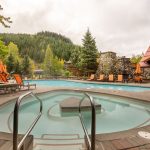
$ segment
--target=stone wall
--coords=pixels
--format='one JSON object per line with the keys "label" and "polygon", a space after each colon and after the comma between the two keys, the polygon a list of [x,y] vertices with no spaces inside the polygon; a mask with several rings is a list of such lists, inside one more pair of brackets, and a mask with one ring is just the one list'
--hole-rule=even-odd
{"label": "stone wall", "polygon": [[126,70],[128,74],[130,74],[132,77],[133,75],[134,70],[130,61],[130,58],[121,57],[117,57],[116,53],[109,51],[107,52],[101,53],[99,60],[99,64],[98,69],[96,75],[99,76],[99,74],[105,74],[107,76],[110,74],[115,74],[113,75],[122,74],[123,70]]}
{"label": "stone wall", "polygon": [[144,79],[150,79],[150,68],[143,68],[143,75],[142,75]]}
{"label": "stone wall", "polygon": [[116,53],[109,51],[107,52],[105,52],[100,54],[99,63],[98,69],[96,74],[99,75],[99,74],[103,74],[107,75],[113,73],[115,71],[115,67],[117,58]]}

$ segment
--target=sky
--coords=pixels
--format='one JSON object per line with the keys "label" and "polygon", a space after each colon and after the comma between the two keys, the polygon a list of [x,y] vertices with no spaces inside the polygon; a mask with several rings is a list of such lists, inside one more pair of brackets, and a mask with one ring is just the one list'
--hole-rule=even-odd
{"label": "sky", "polygon": [[109,51],[116,52],[118,56],[123,56],[130,57],[133,55],[141,54],[145,52],[150,45],[150,0],[0,0],[0,4],[2,5],[3,9],[0,13],[6,16],[9,16],[13,22],[11,25],[11,28],[6,29],[0,25],[0,32],[15,33],[30,33],[34,34],[41,31],[49,31],[59,33],[71,39],[74,44],[82,45],[83,36],[89,27],[91,34],[95,39],[98,50],[102,52]]}

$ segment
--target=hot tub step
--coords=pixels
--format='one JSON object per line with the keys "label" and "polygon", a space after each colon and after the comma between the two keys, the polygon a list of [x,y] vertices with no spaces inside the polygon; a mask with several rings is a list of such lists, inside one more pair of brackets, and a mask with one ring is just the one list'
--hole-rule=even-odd
{"label": "hot tub step", "polygon": [[79,144],[80,145],[38,145],[33,149],[36,150],[85,150],[87,149],[83,148],[83,146]]}
{"label": "hot tub step", "polygon": [[79,134],[43,134],[42,137],[44,139],[79,139],[80,138]]}

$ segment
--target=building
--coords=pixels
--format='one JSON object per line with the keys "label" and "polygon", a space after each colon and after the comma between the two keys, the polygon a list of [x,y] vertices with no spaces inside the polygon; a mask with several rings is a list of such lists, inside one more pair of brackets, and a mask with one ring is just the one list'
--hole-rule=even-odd
{"label": "building", "polygon": [[141,60],[140,63],[141,68],[143,68],[143,77],[146,79],[150,79],[150,45],[149,47],[144,55]]}
{"label": "building", "polygon": [[107,51],[109,52],[102,52],[100,55],[99,62],[98,71],[97,69],[97,74],[103,74],[107,75],[113,73],[115,69],[115,66],[117,58],[116,53],[111,51]]}
{"label": "building", "polygon": [[122,74],[123,71],[126,70],[126,72],[132,76],[134,71],[133,70],[132,63],[131,65],[130,58],[126,58],[125,56],[119,57],[117,56],[115,52],[109,51],[108,52],[104,52],[100,54],[99,62],[99,66],[97,71],[97,75],[101,74],[105,74],[107,76],[110,74],[115,74],[113,75]]}

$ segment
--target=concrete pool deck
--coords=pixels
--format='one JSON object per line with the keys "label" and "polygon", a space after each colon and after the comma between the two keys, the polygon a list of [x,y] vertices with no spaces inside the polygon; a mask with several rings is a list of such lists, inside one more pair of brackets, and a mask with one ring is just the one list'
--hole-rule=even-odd
{"label": "concrete pool deck", "polygon": [[[68,90],[73,91],[79,91],[92,92],[106,94],[112,95],[121,96],[129,98],[131,98],[144,101],[146,102],[150,102],[150,91],[137,92],[129,91],[131,92],[126,91],[110,89],[106,89],[90,88],[74,88],[68,87],[70,88],[62,87],[52,87],[44,86],[46,87],[37,86],[37,88],[36,89],[26,90],[16,91],[18,92],[7,94],[0,94],[0,105],[1,105],[13,99],[15,99],[17,98],[23,94],[27,93],[27,92],[31,91],[35,93],[42,93],[50,91]],[[102,82],[98,84],[105,84],[120,85],[137,86],[146,87],[150,88],[150,83],[142,84],[137,84],[131,83],[127,84],[126,82],[125,84],[119,83],[106,83]],[[93,82],[81,81],[79,82],[90,83],[96,83],[98,82]],[[68,80],[71,81],[76,81],[74,80]]]}
{"label": "concrete pool deck", "polygon": [[[111,133],[103,134],[97,134],[96,137],[96,150],[150,150],[150,140],[140,137],[138,134],[139,131],[145,131],[150,133],[150,125],[147,126],[124,131]],[[64,87],[60,88],[44,87],[37,86],[37,89],[29,90],[35,93],[42,93],[50,91],[57,91],[62,90],[67,91],[65,90],[76,91],[95,92],[95,93],[108,94],[117,96],[121,96],[139,100],[145,102],[149,103],[150,101],[150,91],[138,92],[132,92],[118,90],[104,89],[98,89],[94,88],[90,89],[82,88],[71,88],[69,87],[68,89]],[[23,94],[24,94],[30,91],[27,90],[23,90],[15,93],[5,94],[1,94],[0,97],[0,105],[2,105],[12,100],[12,99],[16,99]],[[130,85],[135,86],[135,85],[147,87],[150,87],[150,83],[148,84],[124,84],[125,85]],[[113,83],[106,83],[108,84],[115,84]],[[119,83],[118,83],[116,84],[121,85],[123,85]],[[96,83],[94,82],[89,82],[92,83]],[[105,83],[101,83],[104,84],[106,84]]]}

